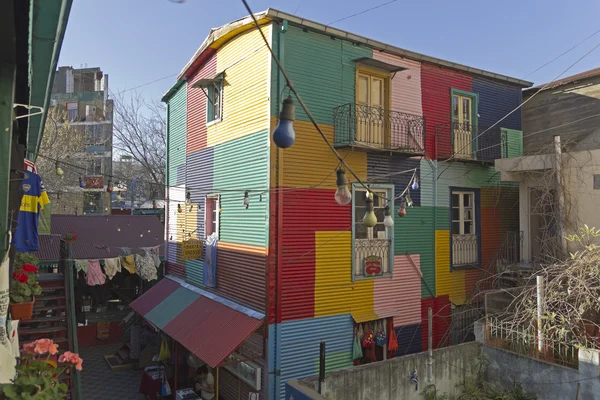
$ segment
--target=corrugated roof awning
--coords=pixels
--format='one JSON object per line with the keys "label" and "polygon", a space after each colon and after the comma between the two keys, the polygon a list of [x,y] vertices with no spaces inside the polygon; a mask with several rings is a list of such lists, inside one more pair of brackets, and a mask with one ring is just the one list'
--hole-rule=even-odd
{"label": "corrugated roof awning", "polygon": [[387,63],[382,61],[371,58],[364,57],[353,60],[358,64],[385,71],[392,73],[402,71],[408,69],[405,67]]}
{"label": "corrugated roof awning", "polygon": [[213,368],[218,366],[259,328],[263,325],[264,315],[219,297],[213,294],[191,286],[176,278],[169,276],[162,280],[132,303],[131,308]]}

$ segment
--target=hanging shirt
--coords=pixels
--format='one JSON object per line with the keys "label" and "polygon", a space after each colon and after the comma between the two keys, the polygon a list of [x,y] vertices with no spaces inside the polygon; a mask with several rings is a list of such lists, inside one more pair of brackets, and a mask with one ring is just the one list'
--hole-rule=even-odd
{"label": "hanging shirt", "polygon": [[18,219],[18,224],[16,230],[15,237],[13,242],[16,248],[17,252],[31,252],[39,250],[38,237],[38,231],[39,211],[50,202],[40,176],[32,172],[26,171],[24,173],[25,177],[22,182],[20,187],[23,194]]}

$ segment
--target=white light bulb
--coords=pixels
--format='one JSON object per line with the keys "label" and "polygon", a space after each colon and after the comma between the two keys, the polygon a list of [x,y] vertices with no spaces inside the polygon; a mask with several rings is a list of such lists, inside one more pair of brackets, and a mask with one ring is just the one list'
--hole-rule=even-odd
{"label": "white light bulb", "polygon": [[393,227],[394,223],[393,217],[390,215],[385,216],[385,217],[383,222],[385,227]]}
{"label": "white light bulb", "polygon": [[348,183],[346,178],[345,173],[341,168],[337,172],[337,177],[336,181],[337,189],[334,196],[336,202],[340,205],[345,205],[349,204],[352,199],[352,195],[348,187]]}

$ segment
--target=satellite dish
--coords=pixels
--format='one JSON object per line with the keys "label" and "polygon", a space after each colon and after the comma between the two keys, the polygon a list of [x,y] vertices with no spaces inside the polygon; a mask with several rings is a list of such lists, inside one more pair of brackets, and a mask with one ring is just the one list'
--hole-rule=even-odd
{"label": "satellite dish", "polygon": [[190,368],[198,368],[205,364],[205,363],[196,356],[191,353],[189,353],[187,357],[187,363]]}

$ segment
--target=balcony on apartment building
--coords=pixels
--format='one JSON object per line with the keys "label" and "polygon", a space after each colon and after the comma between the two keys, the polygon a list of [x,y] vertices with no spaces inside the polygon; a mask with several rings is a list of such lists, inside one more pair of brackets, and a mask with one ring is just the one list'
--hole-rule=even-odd
{"label": "balcony on apartment building", "polygon": [[334,108],[334,145],[339,148],[350,148],[415,155],[425,155],[425,126],[423,117],[373,106],[352,103],[348,103]]}
{"label": "balcony on apartment building", "polygon": [[511,131],[498,126],[490,127],[458,122],[449,122],[435,125],[435,140],[436,158],[440,160],[447,159],[454,159],[460,161],[464,161],[477,162],[485,164],[492,164],[494,160],[509,157],[512,149],[517,143],[510,143],[521,138],[511,136]]}

